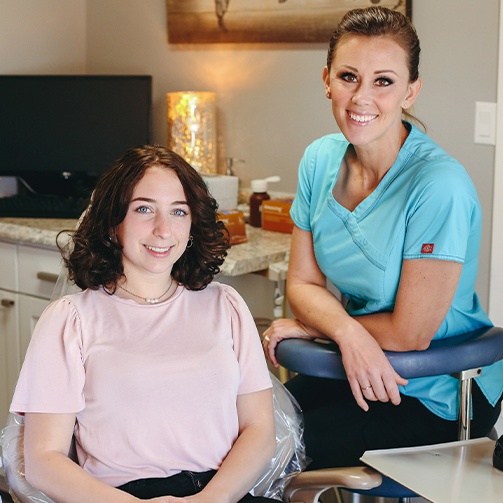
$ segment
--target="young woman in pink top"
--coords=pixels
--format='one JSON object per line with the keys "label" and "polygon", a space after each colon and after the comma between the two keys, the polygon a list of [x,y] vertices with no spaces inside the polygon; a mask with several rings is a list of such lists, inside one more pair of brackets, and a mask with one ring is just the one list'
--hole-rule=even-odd
{"label": "young woman in pink top", "polygon": [[[70,503],[105,501],[109,503],[149,499],[156,502],[227,503],[271,500],[247,494],[270,460],[275,447],[271,384],[254,321],[242,298],[231,287],[212,281],[224,260],[229,244],[223,224],[216,219],[217,205],[199,174],[180,157],[162,146],[144,146],[129,150],[97,183],[90,206],[64,255],[69,278],[83,290],[53,302],[40,318],[27,353],[10,410],[25,415],[25,457],[27,481],[55,500]],[[67,458],[73,436],[76,441],[78,464]]]}

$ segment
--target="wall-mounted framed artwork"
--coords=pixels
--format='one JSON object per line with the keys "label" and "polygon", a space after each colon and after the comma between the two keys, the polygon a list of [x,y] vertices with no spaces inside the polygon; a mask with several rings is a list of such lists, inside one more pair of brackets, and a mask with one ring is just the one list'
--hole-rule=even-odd
{"label": "wall-mounted framed artwork", "polygon": [[170,43],[228,43],[317,42],[327,43],[334,29],[345,12],[351,9],[380,5],[402,12],[410,17],[412,0],[167,0],[168,39]]}

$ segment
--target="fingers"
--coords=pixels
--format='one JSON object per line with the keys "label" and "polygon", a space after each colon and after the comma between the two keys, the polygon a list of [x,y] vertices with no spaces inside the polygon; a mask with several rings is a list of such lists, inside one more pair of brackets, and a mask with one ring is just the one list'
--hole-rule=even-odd
{"label": "fingers", "polygon": [[349,379],[351,388],[356,401],[361,408],[366,411],[370,409],[368,402],[380,401],[385,403],[390,402],[395,405],[399,405],[401,401],[401,397],[398,385],[406,385],[408,381],[399,376],[395,371],[389,376],[385,375],[381,375],[370,377],[365,377]]}
{"label": "fingers", "polygon": [[279,367],[279,363],[277,361],[275,353],[275,349],[278,342],[274,338],[271,342],[270,335],[266,335],[267,329],[264,333],[264,336],[262,340],[263,349],[267,358],[276,368]]}
{"label": "fingers", "polygon": [[408,380],[403,378],[397,373],[393,370],[393,379],[391,380],[390,385],[386,385],[387,393],[391,402],[395,405],[397,405],[401,402],[401,398],[400,393],[398,387],[400,385],[404,386],[408,384]]}
{"label": "fingers", "polygon": [[282,339],[293,337],[298,337],[305,332],[300,328],[298,321],[294,319],[285,318],[281,318],[273,321],[270,327],[265,330],[263,334],[262,342],[265,354],[268,359],[275,367],[279,367],[279,364],[276,358],[275,351],[278,344]]}
{"label": "fingers", "polygon": [[357,379],[350,379],[349,381],[352,392],[355,399],[358,405],[365,411],[369,411],[369,406],[364,396],[364,392],[370,395],[369,390],[372,391],[371,388],[363,391]]}

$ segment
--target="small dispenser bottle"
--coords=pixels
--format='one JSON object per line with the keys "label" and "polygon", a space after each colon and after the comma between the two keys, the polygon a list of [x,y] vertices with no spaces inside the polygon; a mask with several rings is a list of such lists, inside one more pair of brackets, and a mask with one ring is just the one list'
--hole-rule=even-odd
{"label": "small dispenser bottle", "polygon": [[261,227],[262,223],[261,218],[261,205],[264,200],[269,200],[270,196],[267,192],[268,182],[280,182],[280,176],[272,176],[265,179],[256,179],[251,181],[251,186],[252,194],[249,201],[250,210],[249,221],[250,226]]}

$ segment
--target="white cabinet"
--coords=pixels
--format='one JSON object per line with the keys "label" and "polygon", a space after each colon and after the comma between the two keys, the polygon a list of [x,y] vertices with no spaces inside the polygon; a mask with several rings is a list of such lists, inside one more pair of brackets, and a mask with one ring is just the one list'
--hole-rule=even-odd
{"label": "white cabinet", "polygon": [[61,257],[58,250],[0,241],[0,425],[4,424],[14,389],[29,341],[35,325],[42,312],[49,303],[55,283],[61,268]]}
{"label": "white cabinet", "polygon": [[19,357],[19,333],[18,329],[19,309],[19,304],[18,295],[11,292],[0,290],[0,429],[5,423],[12,393],[17,377]]}

